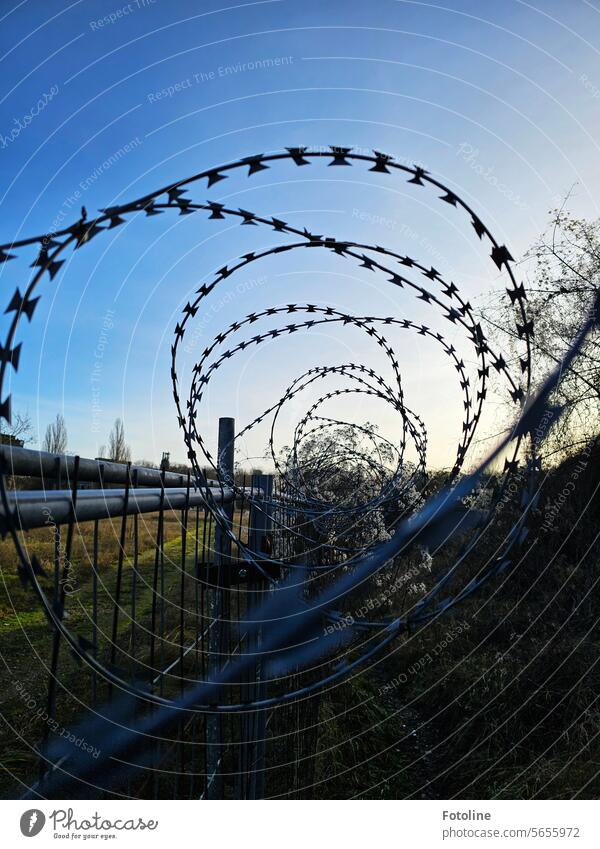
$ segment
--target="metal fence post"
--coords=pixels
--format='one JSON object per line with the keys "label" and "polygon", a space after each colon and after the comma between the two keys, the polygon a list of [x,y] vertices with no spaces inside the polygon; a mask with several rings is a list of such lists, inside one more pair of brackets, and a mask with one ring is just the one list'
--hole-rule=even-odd
{"label": "metal fence post", "polygon": [[[215,525],[215,560],[216,566],[214,584],[210,592],[209,612],[210,616],[208,675],[209,680],[213,680],[222,667],[224,658],[229,649],[228,590],[230,583],[231,553],[231,540],[219,522]],[[207,748],[207,782],[205,799],[223,799],[223,763],[224,751],[220,716],[215,713],[208,716],[206,724]],[[223,416],[219,421],[217,458],[218,476],[223,487],[231,487],[234,482],[234,453],[235,419]],[[235,505],[235,499],[221,505],[223,521],[231,529]]]}
{"label": "metal fence post", "polygon": [[[251,484],[253,494],[259,490],[262,494],[258,497],[254,495],[250,512],[249,535],[249,547],[259,556],[270,557],[272,552],[272,529],[273,525],[272,504],[273,476],[257,473],[252,476]],[[266,724],[267,714],[266,710],[257,710],[248,717],[248,754],[246,761],[248,765],[247,799],[260,799],[264,797],[264,775],[266,740]],[[262,632],[259,628],[252,643],[248,645],[247,650],[256,652],[257,658],[251,695],[255,701],[265,697],[265,686],[260,658]],[[258,574],[251,587],[251,595],[254,600],[254,608],[258,607],[267,586],[265,579]]]}

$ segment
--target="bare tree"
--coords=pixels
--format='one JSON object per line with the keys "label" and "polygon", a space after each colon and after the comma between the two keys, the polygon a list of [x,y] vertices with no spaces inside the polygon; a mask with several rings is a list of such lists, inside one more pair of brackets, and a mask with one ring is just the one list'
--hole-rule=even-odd
{"label": "bare tree", "polygon": [[33,427],[29,415],[16,412],[12,416],[12,421],[10,425],[3,420],[0,432],[0,442],[4,444],[15,445],[23,445],[33,440]]}
{"label": "bare tree", "polygon": [[54,422],[47,426],[42,445],[42,450],[55,454],[65,453],[67,449],[68,439],[66,425],[64,417],[58,413]]}
{"label": "bare tree", "polygon": [[[525,257],[524,267],[528,278],[526,285],[528,318],[533,318],[535,334],[532,341],[533,386],[538,387],[550,370],[560,363],[593,304],[600,285],[600,220],[588,221],[575,218],[563,208],[553,211],[549,226]],[[596,333],[589,337],[575,361],[563,373],[561,381],[554,394],[554,402],[565,411],[556,421],[545,439],[544,455],[558,458],[581,449],[600,429],[600,338]],[[510,335],[515,325],[512,307],[503,302],[501,306],[493,299],[483,317],[493,328],[493,334],[509,350],[513,341]]]}
{"label": "bare tree", "polygon": [[121,419],[117,418],[109,435],[108,442],[108,449],[104,445],[100,449],[100,455],[105,457],[113,461],[123,463],[131,461],[131,451],[130,446],[126,443],[125,438],[124,426]]}

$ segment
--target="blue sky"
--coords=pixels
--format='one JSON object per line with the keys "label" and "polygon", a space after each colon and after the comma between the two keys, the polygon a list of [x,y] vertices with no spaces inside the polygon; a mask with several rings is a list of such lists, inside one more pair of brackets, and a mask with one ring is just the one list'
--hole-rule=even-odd
{"label": "blue sky", "polygon": [[[518,259],[545,226],[548,211],[571,189],[570,207],[578,216],[597,217],[600,173],[597,129],[600,116],[600,12],[584,0],[420,3],[401,0],[231,3],[104,0],[74,3],[6,0],[0,13],[0,242],[32,235],[77,218],[83,203],[89,214],[210,166],[295,145],[343,145],[382,150],[410,163],[418,162],[465,197]],[[194,290],[217,269],[240,254],[276,243],[270,231],[168,215],[137,221],[75,252],[53,282],[44,280],[34,323],[20,328],[23,351],[20,370],[11,383],[14,407],[31,415],[39,436],[58,410],[66,415],[70,449],[91,456],[105,440],[115,416],[122,415],[135,458],[159,459],[163,449],[184,458],[170,390],[168,353],[179,312]],[[386,245],[434,265],[477,302],[501,282],[465,227],[426,198],[416,198],[401,181],[388,181],[359,169],[327,169],[319,165],[306,170],[283,166],[248,180],[240,174],[214,188],[209,197],[334,236]],[[198,336],[204,341],[236,318],[265,305],[314,300],[361,313],[424,318],[415,303],[338,258],[312,251],[259,263],[211,301]],[[218,415],[235,415],[240,426],[274,401],[300,371],[320,363],[365,362],[387,369],[358,331],[337,331],[298,335],[261,348],[224,368],[208,397],[200,426],[212,439]],[[422,414],[431,435],[431,463],[445,465],[460,425],[460,403],[448,365],[425,341],[395,337],[408,403]],[[337,412],[377,422],[392,438],[397,422],[383,408],[355,399]],[[6,302],[17,284],[23,290],[34,254],[24,252],[0,271]],[[263,451],[263,431],[241,448],[251,457]],[[303,407],[299,400],[285,419],[281,441]],[[45,94],[45,107],[24,127],[23,118]],[[203,186],[192,193],[200,201],[208,196]],[[182,375],[193,365],[191,355],[182,365]],[[493,405],[485,426],[494,427]]]}

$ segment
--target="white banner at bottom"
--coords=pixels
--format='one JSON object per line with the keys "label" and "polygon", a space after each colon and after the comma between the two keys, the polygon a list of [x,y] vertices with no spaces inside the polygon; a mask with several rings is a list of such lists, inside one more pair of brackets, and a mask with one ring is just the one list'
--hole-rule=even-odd
{"label": "white banner at bottom", "polygon": [[374,847],[470,847],[552,847],[586,849],[600,847],[600,803],[593,801],[282,801],[249,802],[227,801],[50,801],[0,801],[0,821],[4,845],[13,847],[27,844],[38,847],[76,843],[90,845],[140,846],[183,847],[210,845],[231,847],[240,842],[244,849],[283,849],[337,847],[345,849],[370,849]]}

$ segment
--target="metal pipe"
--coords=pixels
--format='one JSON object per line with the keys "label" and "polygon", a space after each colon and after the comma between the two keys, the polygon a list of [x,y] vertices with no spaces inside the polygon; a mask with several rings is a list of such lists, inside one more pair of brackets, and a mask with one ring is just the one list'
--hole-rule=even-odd
{"label": "metal pipe", "polygon": [[[75,521],[82,522],[122,516],[125,511],[129,515],[157,512],[160,508],[161,489],[142,489],[136,488],[129,491],[129,498],[125,498],[126,489],[90,490],[79,490],[75,509],[71,490],[12,491],[8,493],[8,500],[12,511],[16,511],[15,521],[22,531],[45,526],[66,524],[75,514]],[[187,503],[187,488],[166,490],[164,494],[164,509],[183,510]],[[233,491],[229,489],[211,489],[210,493],[216,502],[227,504],[233,500]],[[198,490],[189,492],[189,507],[206,506],[206,490]],[[0,528],[7,523],[4,510],[0,508]]]}
{"label": "metal pipe", "polygon": [[[24,476],[55,480],[59,478],[71,480],[75,470],[75,455],[58,454],[6,445],[0,445],[0,460],[4,465],[5,473],[16,476]],[[126,484],[128,475],[128,465],[98,458],[79,458],[78,481],[93,482],[103,484]],[[132,480],[136,480],[136,485],[161,487],[162,473],[160,469],[132,465],[131,470]],[[167,489],[186,486],[187,475],[168,471],[164,475],[164,485]],[[208,480],[209,486],[218,486],[218,481]]]}

